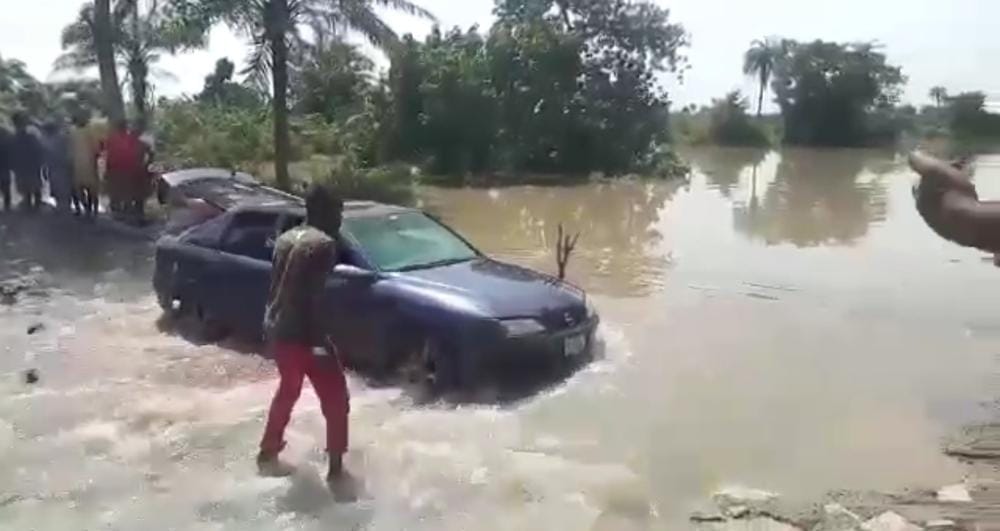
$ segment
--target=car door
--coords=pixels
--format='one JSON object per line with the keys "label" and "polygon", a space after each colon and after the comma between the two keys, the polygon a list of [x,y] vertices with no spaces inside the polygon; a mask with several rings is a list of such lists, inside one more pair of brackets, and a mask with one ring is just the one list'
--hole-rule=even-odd
{"label": "car door", "polygon": [[271,264],[278,228],[279,213],[251,211],[237,213],[223,234],[220,249],[221,253],[214,274],[215,284],[208,288],[218,292],[215,317],[246,335],[253,337],[261,337],[264,313],[270,284]]}
{"label": "car door", "polygon": [[200,305],[213,302],[203,297],[205,290],[213,281],[211,273],[214,265],[218,260],[219,254],[218,248],[222,235],[229,220],[228,216],[220,216],[192,229],[177,239],[173,245],[161,246],[157,254],[157,272],[159,284],[158,290],[162,291],[164,296],[180,299],[183,303],[194,303]]}
{"label": "car door", "polygon": [[332,272],[327,283],[327,306],[329,310],[329,330],[341,354],[351,366],[378,370],[382,368],[382,342],[387,318],[380,306],[376,288],[379,278],[372,267],[356,249],[350,238],[343,235],[338,240],[338,263]]}

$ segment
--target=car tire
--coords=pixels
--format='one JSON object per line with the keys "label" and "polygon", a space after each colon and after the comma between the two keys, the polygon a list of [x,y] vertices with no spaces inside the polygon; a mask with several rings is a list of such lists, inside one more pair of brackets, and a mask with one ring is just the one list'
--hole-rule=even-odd
{"label": "car tire", "polygon": [[198,304],[194,306],[194,321],[196,325],[195,332],[202,341],[209,342],[216,342],[221,340],[228,336],[228,332],[225,326],[219,321],[213,318],[210,313],[206,311],[202,305]]}
{"label": "car tire", "polygon": [[400,371],[405,380],[412,384],[416,384],[436,394],[452,390],[460,386],[456,362],[456,357],[453,349],[444,342],[428,336],[424,336],[411,342],[406,354],[401,361]]}
{"label": "car tire", "polygon": [[189,339],[199,343],[212,343],[220,341],[228,336],[229,332],[222,322],[215,319],[210,314],[200,303],[181,298],[176,302],[177,308],[175,314],[181,321],[185,335],[190,335]]}
{"label": "car tire", "polygon": [[156,295],[158,304],[165,314],[172,316],[176,311],[174,303],[176,302],[173,296],[162,292],[157,292]]}

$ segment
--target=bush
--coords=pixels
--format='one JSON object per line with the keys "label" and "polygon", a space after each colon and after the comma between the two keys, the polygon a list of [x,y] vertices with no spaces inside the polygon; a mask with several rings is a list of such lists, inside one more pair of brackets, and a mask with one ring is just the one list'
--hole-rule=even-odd
{"label": "bush", "polygon": [[161,103],[157,123],[160,160],[168,167],[210,166],[254,171],[265,161],[273,160],[272,122],[269,114],[264,110],[247,109],[201,104],[192,100],[186,99]]}
{"label": "bush", "polygon": [[366,169],[353,168],[342,165],[335,165],[321,178],[316,182],[323,182],[339,195],[346,199],[369,200],[392,204],[409,205],[415,203],[415,172],[411,166],[399,164],[389,166]]}
{"label": "bush", "polygon": [[[293,163],[290,168],[293,191],[303,195],[312,183],[321,183],[327,185],[333,191],[345,199],[358,200],[368,200],[401,205],[413,205],[416,200],[416,187],[418,172],[409,165],[399,164],[370,168],[359,168],[351,156],[327,156],[317,155],[308,159]],[[273,184],[273,168],[269,168],[260,176],[266,183]]]}
{"label": "bush", "polygon": [[713,143],[724,146],[764,147],[770,144],[766,134],[758,127],[753,124],[747,114],[747,101],[741,97],[740,92],[731,92],[724,98],[720,100],[715,100],[709,114],[708,137]]}

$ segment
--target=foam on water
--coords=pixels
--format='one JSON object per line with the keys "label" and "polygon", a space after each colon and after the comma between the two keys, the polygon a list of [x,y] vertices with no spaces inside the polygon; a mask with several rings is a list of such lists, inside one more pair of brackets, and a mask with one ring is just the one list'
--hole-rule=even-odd
{"label": "foam on water", "polygon": [[[124,302],[111,291],[100,289],[91,301],[73,301],[78,318],[48,325],[46,332],[28,339],[26,347],[39,357],[23,361],[43,366],[41,383],[26,388],[13,371],[3,376],[0,433],[5,458],[0,464],[0,484],[4,484],[0,524],[42,530],[102,526],[117,529],[139,529],[154,521],[157,528],[216,529],[237,526],[243,529],[457,529],[588,528],[601,518],[647,519],[654,512],[640,478],[620,464],[580,461],[562,453],[575,442],[525,429],[523,414],[568,394],[601,389],[600,379],[627,359],[623,333],[612,325],[605,325],[608,355],[566,383],[515,406],[417,407],[400,389],[370,389],[358,377],[349,378],[352,400],[350,468],[363,480],[368,495],[357,504],[335,505],[322,479],[324,420],[314,395],[304,392],[288,432],[287,459],[300,467],[290,480],[256,477],[253,459],[275,381],[275,371],[269,361],[211,346],[194,346],[157,328],[158,311],[148,295],[137,302]],[[59,295],[50,304],[72,304]]]}

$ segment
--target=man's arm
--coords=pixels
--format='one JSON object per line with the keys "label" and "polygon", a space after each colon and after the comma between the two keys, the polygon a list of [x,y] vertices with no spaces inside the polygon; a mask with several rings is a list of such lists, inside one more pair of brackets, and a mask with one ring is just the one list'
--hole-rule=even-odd
{"label": "man's arm", "polygon": [[326,347],[332,356],[336,354],[336,347],[330,342],[330,322],[329,307],[327,303],[327,295],[326,286],[329,275],[336,263],[336,245],[332,240],[316,249],[310,264],[310,280],[308,288],[309,306],[308,314],[310,333],[314,346]]}
{"label": "man's arm", "polygon": [[980,201],[967,172],[948,163],[919,153],[910,155],[910,167],[922,176],[917,195],[917,208],[928,225],[938,234],[944,238],[964,246],[973,247],[993,253],[1000,253],[1000,201]]}

